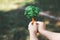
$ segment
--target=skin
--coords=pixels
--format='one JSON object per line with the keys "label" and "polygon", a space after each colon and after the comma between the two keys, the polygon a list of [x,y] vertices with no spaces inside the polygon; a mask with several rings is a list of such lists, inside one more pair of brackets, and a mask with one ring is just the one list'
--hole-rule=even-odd
{"label": "skin", "polygon": [[37,37],[37,29],[36,22],[34,22],[33,26],[31,21],[28,26],[28,28],[30,35],[30,40],[38,40]]}
{"label": "skin", "polygon": [[[44,22],[37,21],[36,20],[32,26],[32,22],[29,23],[28,28],[30,35],[30,40],[38,40],[37,35],[37,31],[42,35],[49,39],[50,40],[60,40],[60,33],[51,32],[47,30],[46,29],[46,24],[45,26]],[[38,24],[38,25],[37,26],[37,24]]]}

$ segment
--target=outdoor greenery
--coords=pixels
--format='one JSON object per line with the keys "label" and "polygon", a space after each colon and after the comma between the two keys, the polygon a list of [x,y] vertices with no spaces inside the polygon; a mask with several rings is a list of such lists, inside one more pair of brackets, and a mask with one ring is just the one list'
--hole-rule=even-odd
{"label": "outdoor greenery", "polygon": [[[29,2],[27,2],[27,0],[25,0],[26,3],[23,2],[21,2],[22,4],[20,5],[20,3],[19,6],[16,9],[11,9],[10,11],[9,9],[7,10],[6,8],[8,8],[9,6],[6,7],[5,9],[1,7],[2,6],[1,4],[3,4],[5,1],[7,1],[7,0],[4,1],[4,0],[0,0],[0,40],[19,40],[20,39],[20,40],[29,40],[28,24],[31,21],[31,19],[26,18],[26,16],[24,15],[25,7],[29,5],[35,5],[35,6],[38,6],[41,10],[43,10],[43,11],[51,11],[51,15],[57,16],[60,17],[60,8],[59,7],[60,7],[60,0],[35,0],[32,3],[31,0],[29,0]],[[40,16],[35,18],[35,20],[44,21],[45,22],[45,21],[51,22],[47,25],[47,30],[49,30],[49,31],[53,31],[53,32],[60,32],[60,21],[57,21],[53,19],[49,19],[45,17]],[[42,36],[41,35],[38,37],[40,40],[48,40],[46,38]],[[10,2],[7,3],[5,3],[9,5],[8,3]],[[13,0],[12,2],[14,2]],[[19,3],[18,1],[17,3]],[[21,5],[23,5],[22,7]],[[24,1],[24,0],[23,0]],[[3,2],[2,1],[3,1]],[[5,5],[5,4],[4,4]],[[24,4],[24,5],[23,5]],[[5,6],[4,7],[5,7]],[[5,11],[4,10],[5,10]],[[7,10],[7,11],[6,11]],[[8,10],[9,10],[9,11]]]}

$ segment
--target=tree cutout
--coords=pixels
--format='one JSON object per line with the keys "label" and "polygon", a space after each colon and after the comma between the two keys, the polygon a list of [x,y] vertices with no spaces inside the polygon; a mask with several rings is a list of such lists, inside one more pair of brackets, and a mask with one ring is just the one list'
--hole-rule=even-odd
{"label": "tree cutout", "polygon": [[38,7],[34,6],[27,6],[25,9],[25,11],[24,16],[25,14],[28,19],[32,18],[32,24],[34,24],[34,17],[36,17],[38,15],[39,11],[40,11]]}

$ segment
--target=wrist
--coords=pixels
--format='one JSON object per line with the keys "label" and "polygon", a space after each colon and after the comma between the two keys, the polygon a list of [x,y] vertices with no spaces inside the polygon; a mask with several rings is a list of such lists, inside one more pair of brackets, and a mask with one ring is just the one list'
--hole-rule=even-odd
{"label": "wrist", "polygon": [[30,35],[30,40],[38,40],[37,36],[34,35]]}
{"label": "wrist", "polygon": [[38,40],[37,35],[38,34],[32,33],[30,33],[30,40]]}

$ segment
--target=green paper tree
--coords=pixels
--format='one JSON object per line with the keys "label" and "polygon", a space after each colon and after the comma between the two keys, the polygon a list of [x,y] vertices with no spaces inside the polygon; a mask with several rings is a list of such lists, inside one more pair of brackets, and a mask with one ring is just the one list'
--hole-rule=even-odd
{"label": "green paper tree", "polygon": [[27,18],[32,18],[32,26],[34,23],[34,17],[36,17],[38,15],[39,11],[40,11],[38,7],[32,6],[27,6],[25,9],[25,11],[24,16],[25,14]]}
{"label": "green paper tree", "polygon": [[37,17],[36,16],[38,15],[39,11],[40,11],[38,7],[34,6],[27,6],[25,9],[25,11],[24,16],[25,14],[27,18]]}

